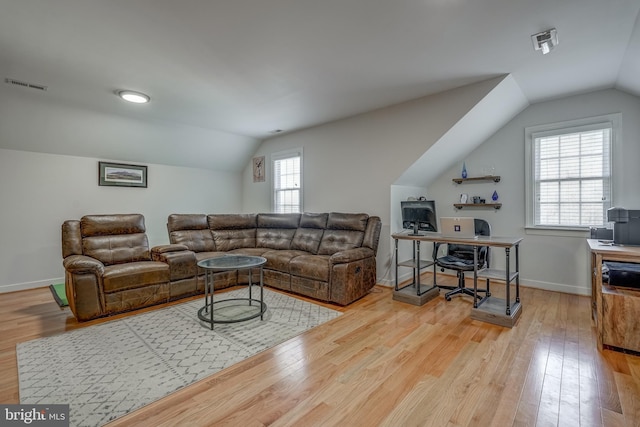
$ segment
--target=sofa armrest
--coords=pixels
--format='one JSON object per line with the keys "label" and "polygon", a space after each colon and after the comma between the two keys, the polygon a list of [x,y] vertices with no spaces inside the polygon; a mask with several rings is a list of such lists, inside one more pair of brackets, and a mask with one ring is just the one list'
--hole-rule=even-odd
{"label": "sofa armrest", "polygon": [[181,244],[169,244],[167,245],[159,245],[151,248],[151,253],[154,260],[155,260],[154,254],[155,255],[171,252],[175,252],[189,250],[188,246]]}
{"label": "sofa armrest", "polygon": [[363,247],[352,249],[337,252],[330,256],[330,263],[334,265],[337,264],[347,263],[367,258],[374,257],[374,252],[371,248]]}
{"label": "sofa armrest", "polygon": [[162,262],[168,264],[170,269],[170,280],[173,281],[197,277],[197,260],[194,252],[188,249],[187,245],[179,244],[171,244],[153,247],[151,250],[152,260]]}
{"label": "sofa armrest", "polygon": [[82,274],[91,273],[101,277],[104,272],[104,264],[98,260],[94,258],[83,255],[71,255],[63,260],[63,265],[66,271],[72,274]]}

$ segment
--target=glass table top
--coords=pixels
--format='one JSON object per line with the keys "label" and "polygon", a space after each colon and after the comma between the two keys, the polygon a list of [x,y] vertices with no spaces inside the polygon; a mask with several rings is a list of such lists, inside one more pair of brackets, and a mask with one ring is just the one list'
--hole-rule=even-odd
{"label": "glass table top", "polygon": [[266,258],[260,256],[238,255],[224,255],[218,257],[210,258],[199,261],[197,265],[202,268],[214,270],[225,270],[249,268],[260,266],[267,262]]}

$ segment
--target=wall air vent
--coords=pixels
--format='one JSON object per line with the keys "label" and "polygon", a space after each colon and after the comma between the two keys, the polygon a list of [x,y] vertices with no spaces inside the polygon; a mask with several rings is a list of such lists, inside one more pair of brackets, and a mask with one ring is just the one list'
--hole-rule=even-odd
{"label": "wall air vent", "polygon": [[46,91],[47,90],[47,86],[31,83],[21,81],[14,79],[9,78],[5,78],[5,83],[9,84],[16,85],[28,88],[37,89],[42,91]]}

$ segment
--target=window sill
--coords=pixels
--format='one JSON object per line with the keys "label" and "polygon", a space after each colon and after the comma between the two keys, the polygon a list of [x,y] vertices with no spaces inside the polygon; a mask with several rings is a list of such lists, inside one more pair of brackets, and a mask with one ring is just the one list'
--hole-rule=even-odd
{"label": "window sill", "polygon": [[557,237],[588,238],[590,234],[590,230],[587,228],[554,227],[525,227],[525,234],[532,235],[550,236]]}

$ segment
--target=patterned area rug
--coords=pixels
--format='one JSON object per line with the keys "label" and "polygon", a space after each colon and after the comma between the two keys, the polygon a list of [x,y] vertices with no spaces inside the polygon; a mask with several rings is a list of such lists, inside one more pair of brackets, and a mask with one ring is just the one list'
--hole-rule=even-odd
{"label": "patterned area rug", "polygon": [[[236,324],[216,324],[213,331],[197,319],[197,312],[205,300],[197,300],[119,320],[18,344],[17,348],[20,400],[22,404],[70,404],[70,418],[72,426],[100,426],[208,376],[323,323],[339,316],[340,312],[265,289],[264,298],[268,308],[263,321],[258,318]],[[246,297],[248,290],[244,288],[216,295],[216,299]]]}

